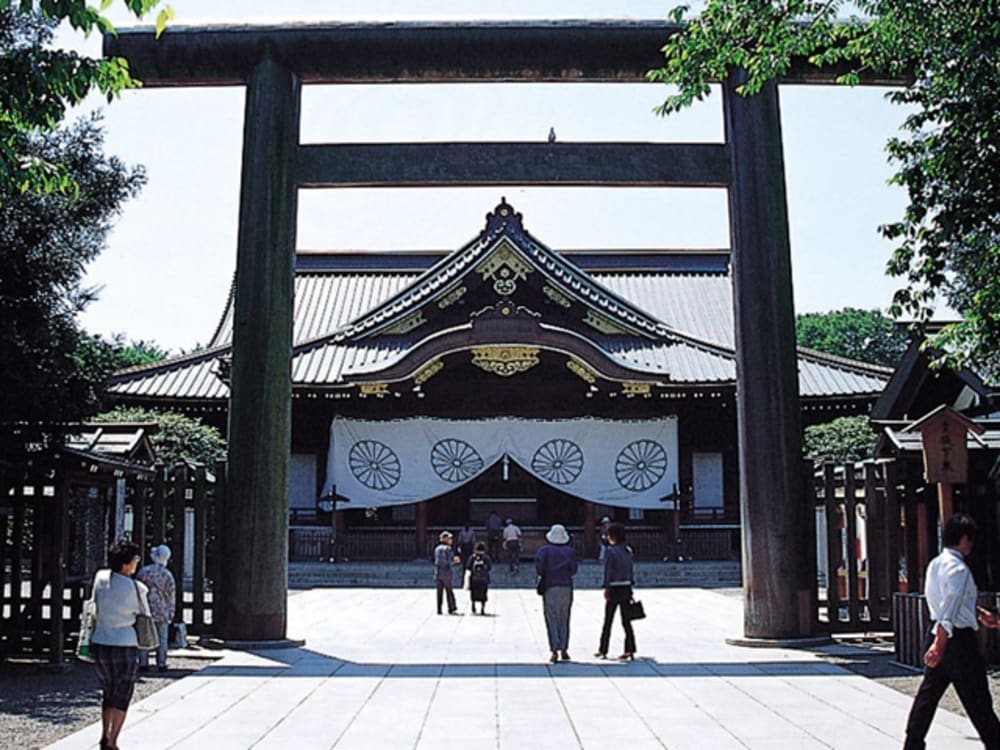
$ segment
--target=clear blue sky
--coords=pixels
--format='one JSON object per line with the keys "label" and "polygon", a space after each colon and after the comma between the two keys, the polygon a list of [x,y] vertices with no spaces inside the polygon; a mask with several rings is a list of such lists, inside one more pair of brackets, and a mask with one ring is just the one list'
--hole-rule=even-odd
{"label": "clear blue sky", "polygon": [[[107,151],[148,168],[149,184],[139,198],[127,204],[104,253],[88,270],[87,284],[101,286],[100,298],[82,316],[90,331],[153,341],[168,349],[188,349],[209,338],[222,310],[234,267],[242,127],[243,89],[235,88],[130,91],[106,110]],[[527,228],[553,248],[728,247],[726,192],[708,190],[539,188],[309,190],[301,192],[298,243],[302,249],[454,249],[478,234],[486,214],[504,195],[523,214]],[[897,283],[882,274],[892,246],[877,235],[877,225],[899,218],[906,195],[885,183],[890,175],[883,146],[902,120],[903,112],[883,100],[884,90],[829,87],[783,87],[781,97],[797,311],[823,311],[845,307],[886,308]],[[303,98],[302,141],[543,140],[552,126],[561,140],[721,141],[721,98],[717,96],[690,112],[663,120],[650,112],[666,90],[653,84],[601,85],[482,85],[306,87]],[[518,2],[466,3],[422,2],[287,2],[173,1],[178,25],[230,21],[571,17],[576,18],[663,18],[674,2]],[[122,23],[128,18],[119,10],[112,17]],[[96,39],[84,49],[98,50]]]}

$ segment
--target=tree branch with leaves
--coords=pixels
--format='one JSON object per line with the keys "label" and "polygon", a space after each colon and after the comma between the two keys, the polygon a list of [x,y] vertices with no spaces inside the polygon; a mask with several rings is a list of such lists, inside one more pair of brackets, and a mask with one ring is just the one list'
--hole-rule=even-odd
{"label": "tree branch with leaves", "polygon": [[[59,23],[65,21],[74,29],[88,36],[93,33],[115,34],[115,27],[105,14],[113,0],[103,0],[98,9],[81,0],[0,0],[0,158],[0,193],[71,193],[79,188],[64,164],[44,159],[23,149],[24,137],[53,130],[61,124],[69,110],[80,103],[93,91],[101,92],[111,102],[121,91],[141,85],[130,75],[127,62],[121,58],[91,58],[72,51],[52,48],[53,30]],[[160,4],[160,0],[121,0],[128,11],[138,19],[144,18]],[[160,10],[155,20],[158,36],[174,16],[170,5]]]}
{"label": "tree branch with leaves", "polygon": [[687,5],[673,9],[670,19],[685,26],[663,46],[664,65],[648,73],[649,80],[676,86],[656,111],[668,115],[710,95],[711,85],[739,67],[748,75],[738,94],[752,96],[768,81],[782,78],[796,63],[837,69],[837,83],[857,85],[869,71],[908,81],[887,94],[889,100],[902,106],[900,134],[887,143],[888,158],[897,170],[891,182],[905,187],[910,202],[901,217],[878,228],[881,234],[897,243],[886,271],[903,282],[889,310],[894,317],[910,316],[919,323],[930,320],[940,299],[959,312],[964,320],[948,327],[932,341],[954,365],[973,364],[990,379],[1000,377],[1000,66],[1000,4],[978,0],[955,0],[945,3],[920,3],[909,0],[873,0],[810,2],[803,0],[710,0],[696,17]]}

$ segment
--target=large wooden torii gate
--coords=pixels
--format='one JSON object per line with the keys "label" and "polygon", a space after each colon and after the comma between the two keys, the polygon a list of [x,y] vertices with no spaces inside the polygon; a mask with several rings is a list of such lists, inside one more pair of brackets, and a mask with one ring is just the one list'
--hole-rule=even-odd
{"label": "large wooden torii gate", "polygon": [[[147,87],[247,85],[246,95],[229,416],[228,535],[223,545],[225,594],[220,635],[232,641],[280,640],[286,637],[288,488],[291,424],[291,354],[297,195],[298,188],[505,185],[727,187],[729,194],[736,331],[737,395],[746,639],[796,638],[812,634],[812,511],[803,479],[790,251],[777,85],[749,99],[734,94],[739,73],[724,82],[725,144],[575,143],[495,143],[299,145],[300,84],[455,82],[639,82],[663,61],[657,52],[676,27],[660,22],[612,21],[534,21],[174,27],[156,41],[152,28],[126,29],[104,41],[105,55],[124,57]],[[802,65],[782,80],[829,83],[833,75]]]}

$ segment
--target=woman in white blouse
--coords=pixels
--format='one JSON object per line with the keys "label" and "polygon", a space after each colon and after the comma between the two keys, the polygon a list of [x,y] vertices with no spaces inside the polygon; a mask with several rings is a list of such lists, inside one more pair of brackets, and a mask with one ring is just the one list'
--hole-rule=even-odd
{"label": "woman in white blouse", "polygon": [[141,559],[139,547],[128,541],[119,541],[110,548],[108,555],[108,568],[98,571],[94,579],[92,595],[96,610],[96,620],[91,642],[91,651],[102,690],[102,723],[103,733],[100,744],[101,750],[117,750],[117,740],[126,716],[138,677],[139,655],[138,643],[134,626],[138,613],[148,613],[147,587],[132,578]]}

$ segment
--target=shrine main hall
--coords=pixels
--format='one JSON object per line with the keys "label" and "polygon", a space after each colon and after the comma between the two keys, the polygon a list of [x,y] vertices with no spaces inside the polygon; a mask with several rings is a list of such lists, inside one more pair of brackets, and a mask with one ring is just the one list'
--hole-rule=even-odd
{"label": "shrine main hall", "polygon": [[[291,555],[305,554],[298,542],[336,529],[340,553],[355,559],[412,559],[426,555],[441,529],[481,528],[491,510],[515,520],[525,532],[528,555],[551,523],[567,524],[582,554],[595,553],[596,526],[604,515],[627,524],[638,557],[652,559],[685,554],[703,558],[739,558],[739,482],[732,276],[729,250],[555,250],[531,234],[516,208],[501,200],[476,238],[452,252],[298,252],[295,263],[293,352],[291,360],[292,432],[289,498]],[[116,374],[110,390],[117,402],[183,412],[226,431],[234,301],[231,294],[209,344],[199,351]],[[892,375],[887,368],[802,349],[798,350],[798,382],[803,426],[868,411]]]}

